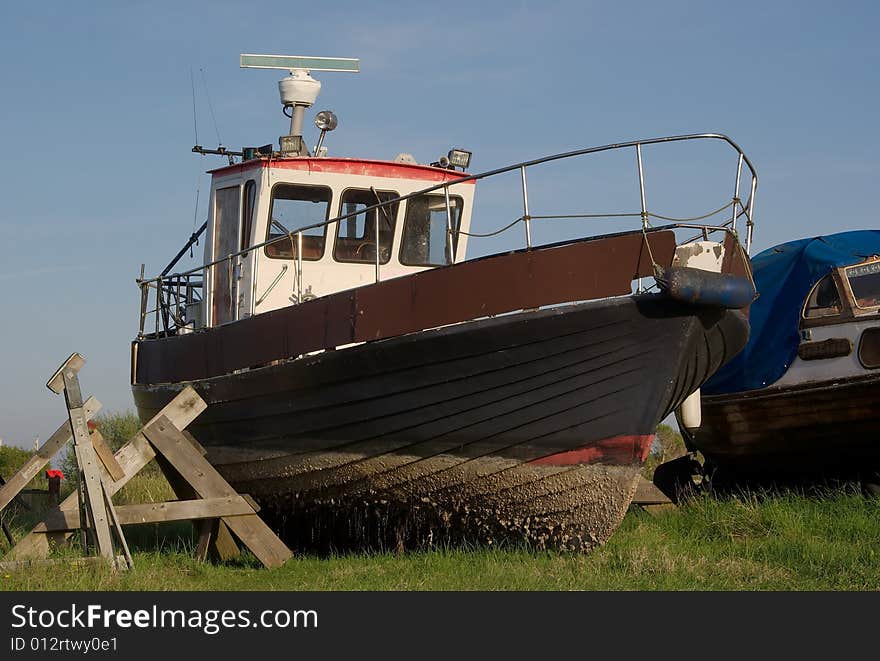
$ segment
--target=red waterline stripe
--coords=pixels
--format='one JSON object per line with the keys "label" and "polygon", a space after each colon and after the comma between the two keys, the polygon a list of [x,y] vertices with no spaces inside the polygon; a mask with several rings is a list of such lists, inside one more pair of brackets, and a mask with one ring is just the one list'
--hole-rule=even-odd
{"label": "red waterline stripe", "polygon": [[644,463],[650,451],[654,438],[654,433],[645,435],[623,435],[612,437],[591,443],[585,447],[539,458],[527,463],[538,465],[551,465],[560,466],[597,463],[629,464],[634,463]]}

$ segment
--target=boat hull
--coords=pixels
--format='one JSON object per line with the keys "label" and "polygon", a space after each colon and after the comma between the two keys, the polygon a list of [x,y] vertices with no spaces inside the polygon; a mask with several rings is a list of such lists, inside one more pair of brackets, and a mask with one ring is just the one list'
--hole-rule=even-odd
{"label": "boat hull", "polygon": [[701,428],[692,431],[694,447],[705,455],[708,460],[731,477],[750,478],[814,478],[818,476],[852,476],[880,471],[880,412],[876,405],[880,392],[880,374],[866,374],[722,395],[702,397],[703,416]]}
{"label": "boat hull", "polygon": [[133,393],[140,418],[146,421],[184,387],[191,384],[210,406],[189,428],[207,450],[209,459],[237,490],[253,495],[293,542],[309,546],[346,545],[346,538],[379,546],[416,545],[444,540],[526,541],[540,547],[588,549],[606,540],[626,512],[659,421],[745,344],[749,326],[742,313],[676,303],[657,294],[607,299],[467,322],[300,357],[237,373],[172,383],[134,384]]}

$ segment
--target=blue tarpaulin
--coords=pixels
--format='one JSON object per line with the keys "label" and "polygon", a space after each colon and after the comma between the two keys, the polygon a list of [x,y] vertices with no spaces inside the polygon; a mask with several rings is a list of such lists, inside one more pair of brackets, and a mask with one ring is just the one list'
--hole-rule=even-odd
{"label": "blue tarpaulin", "polygon": [[836,267],[852,265],[880,253],[880,230],[859,230],[797,240],[779,245],[762,252],[752,259],[756,288],[760,296],[750,307],[750,339],[743,351],[723,367],[705,383],[701,392],[708,394],[732,393],[762,388],[772,384],[782,376],[795,358],[800,340],[799,323],[804,301],[814,285]]}

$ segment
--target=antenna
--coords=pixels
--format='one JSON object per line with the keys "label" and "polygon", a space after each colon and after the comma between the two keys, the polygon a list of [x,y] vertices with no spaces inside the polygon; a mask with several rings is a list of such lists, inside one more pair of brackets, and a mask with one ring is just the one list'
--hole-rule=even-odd
{"label": "antenna", "polygon": [[[278,138],[282,153],[290,155],[308,155],[308,150],[302,138],[302,128],[305,109],[314,105],[321,88],[321,83],[310,76],[310,71],[359,72],[359,58],[340,58],[272,55],[240,54],[240,68],[275,69],[288,70],[291,74],[279,82],[279,91],[285,115],[291,118],[289,134]],[[290,107],[290,115],[286,114]]]}

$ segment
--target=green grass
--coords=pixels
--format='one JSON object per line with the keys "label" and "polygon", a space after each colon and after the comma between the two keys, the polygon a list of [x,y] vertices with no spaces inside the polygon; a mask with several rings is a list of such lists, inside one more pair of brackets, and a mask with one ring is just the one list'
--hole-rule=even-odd
{"label": "green grass", "polygon": [[880,534],[880,502],[853,491],[835,491],[816,498],[792,493],[759,496],[751,493],[722,499],[699,498],[679,508],[651,514],[634,508],[606,546],[585,555],[533,551],[521,548],[446,549],[398,554],[348,554],[325,558],[299,555],[278,570],[264,570],[251,557],[223,566],[196,563],[192,558],[193,536],[188,524],[127,529],[127,536],[135,550],[133,571],[115,574],[105,567],[36,567],[0,573],[0,590],[70,589],[75,590],[614,590],[800,590],[880,590],[880,550],[875,551]]}

